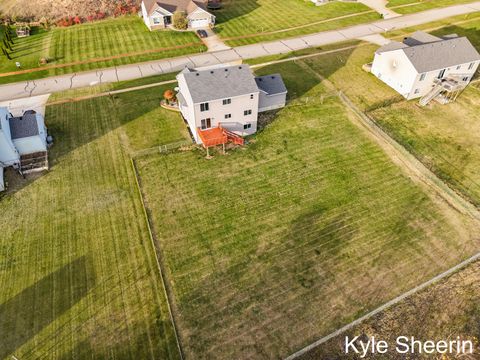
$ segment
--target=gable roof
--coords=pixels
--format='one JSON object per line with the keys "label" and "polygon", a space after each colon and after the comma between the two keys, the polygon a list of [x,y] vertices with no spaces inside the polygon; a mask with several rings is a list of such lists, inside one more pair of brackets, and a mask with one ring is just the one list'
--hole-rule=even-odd
{"label": "gable roof", "polygon": [[13,117],[9,119],[9,123],[11,135],[12,140],[34,136],[39,135],[39,131],[36,113],[32,111],[33,112],[27,112],[21,117]]}
{"label": "gable roof", "polygon": [[182,11],[190,14],[200,8],[205,11],[207,10],[207,0],[143,0],[146,9],[149,16],[159,7],[164,9],[173,14],[176,11]]}
{"label": "gable roof", "polygon": [[427,72],[467,63],[474,62],[480,60],[480,55],[475,48],[466,37],[458,37],[460,38],[455,38],[413,46],[402,49],[412,64],[419,73]]}
{"label": "gable roof", "polygon": [[480,55],[475,48],[466,37],[459,37],[454,34],[442,37],[436,37],[421,31],[417,31],[411,36],[405,39],[403,43],[393,42],[379,48],[376,52],[378,54],[385,52],[399,50],[403,51],[416,70],[421,73],[442,69],[462,64],[470,63],[480,60]]}
{"label": "gable roof", "polygon": [[249,94],[257,93],[259,91],[253,75],[248,65],[239,65],[219,68],[215,69],[198,71],[192,70],[189,72],[182,72],[176,76],[179,78],[182,77],[184,78],[191,96],[194,103],[199,103],[228,98]]}
{"label": "gable roof", "polygon": [[254,78],[259,89],[264,92],[268,95],[273,95],[287,93],[287,89],[280,74],[273,74]]}

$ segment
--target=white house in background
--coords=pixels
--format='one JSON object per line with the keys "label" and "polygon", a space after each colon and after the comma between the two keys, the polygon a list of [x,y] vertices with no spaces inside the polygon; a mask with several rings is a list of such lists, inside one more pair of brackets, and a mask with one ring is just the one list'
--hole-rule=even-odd
{"label": "white house in background", "polygon": [[446,98],[451,93],[466,87],[472,78],[480,64],[480,54],[466,37],[459,37],[454,34],[442,37],[437,37],[421,31],[417,31],[410,37],[405,38],[403,42],[392,42],[379,48],[376,52],[371,71],[377,77],[395,90],[407,99],[422,98],[421,104],[424,105],[434,98]]}
{"label": "white house in background", "polygon": [[169,26],[173,23],[173,15],[176,11],[185,12],[187,16],[188,23],[188,27],[193,29],[213,27],[215,23],[215,16],[211,14],[207,11],[207,0],[143,0],[141,6],[143,19],[147,27],[151,30],[163,29]]}
{"label": "white house in background", "polygon": [[26,111],[21,117],[13,117],[6,107],[0,107],[0,191],[4,190],[3,169],[11,166],[23,173],[28,173],[48,169],[47,132],[44,122],[43,116],[33,111]]}
{"label": "white house in background", "polygon": [[237,65],[204,70],[196,70],[187,68],[177,75],[179,90],[177,96],[180,111],[187,122],[194,138],[197,143],[202,143],[200,132],[215,128],[220,128],[241,136],[251,135],[257,131],[258,112],[277,109],[285,106],[287,90],[281,76],[277,74],[259,77],[254,76],[248,65]]}

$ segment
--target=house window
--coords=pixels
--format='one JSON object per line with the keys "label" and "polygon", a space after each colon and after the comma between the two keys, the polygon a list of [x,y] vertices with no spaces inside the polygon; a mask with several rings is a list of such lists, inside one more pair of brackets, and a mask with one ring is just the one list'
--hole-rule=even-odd
{"label": "house window", "polygon": [[200,110],[201,112],[208,111],[209,109],[209,103],[201,103],[200,106]]}
{"label": "house window", "polygon": [[423,81],[425,79],[426,75],[424,72],[422,75],[421,73],[420,80],[421,81]]}
{"label": "house window", "polygon": [[444,69],[440,71],[437,77],[438,79],[442,79],[444,77],[446,69]]}
{"label": "house window", "polygon": [[244,130],[250,129],[251,128],[251,124],[244,124],[243,126]]}
{"label": "house window", "polygon": [[223,101],[223,105],[226,105],[231,104],[231,99],[224,99]]}
{"label": "house window", "polygon": [[161,19],[159,18],[153,18],[153,23],[156,25],[161,24]]}
{"label": "house window", "polygon": [[468,70],[474,69],[473,68],[475,64],[473,61],[472,64],[471,62],[468,68]]}
{"label": "house window", "polygon": [[252,114],[252,110],[245,110],[244,112],[244,116],[247,116]]}
{"label": "house window", "polygon": [[205,119],[202,119],[201,122],[201,128],[202,130],[206,129],[211,128],[211,119],[209,118]]}
{"label": "house window", "polygon": [[461,65],[458,65],[456,68],[456,70],[460,70],[461,69]]}
{"label": "house window", "polygon": [[414,93],[417,94],[420,92],[420,89],[415,89]]}
{"label": "house window", "polygon": [[225,114],[225,119],[229,119],[233,116],[231,114]]}
{"label": "house window", "polygon": [[254,95],[252,93],[250,96],[250,99],[254,99]]}
{"label": "house window", "polygon": [[469,77],[463,77],[463,79],[462,79],[464,82],[468,82],[469,81]]}

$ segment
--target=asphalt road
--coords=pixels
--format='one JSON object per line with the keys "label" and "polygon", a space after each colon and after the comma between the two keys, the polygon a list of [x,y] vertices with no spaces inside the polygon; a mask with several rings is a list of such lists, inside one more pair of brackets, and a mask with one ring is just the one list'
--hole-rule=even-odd
{"label": "asphalt road", "polygon": [[210,52],[194,55],[121,66],[106,69],[83,72],[15,83],[0,86],[0,101],[4,101],[47,94],[70,89],[90,86],[105,83],[136,79],[149,76],[181,71],[185,66],[194,67],[203,67],[212,66],[271,55],[288,53],[293,51],[361,38],[370,35],[381,34],[387,31],[414,26],[458,15],[467,14],[480,11],[480,1],[473,3],[453,6],[382,20],[367,24],[292,38],[243,46],[230,49]]}

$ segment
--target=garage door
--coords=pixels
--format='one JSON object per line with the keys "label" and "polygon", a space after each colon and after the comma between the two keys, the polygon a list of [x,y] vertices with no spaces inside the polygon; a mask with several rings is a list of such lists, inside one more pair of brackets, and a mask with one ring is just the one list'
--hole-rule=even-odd
{"label": "garage door", "polygon": [[209,26],[209,22],[208,18],[204,19],[194,19],[190,21],[190,24],[191,28],[205,28]]}

